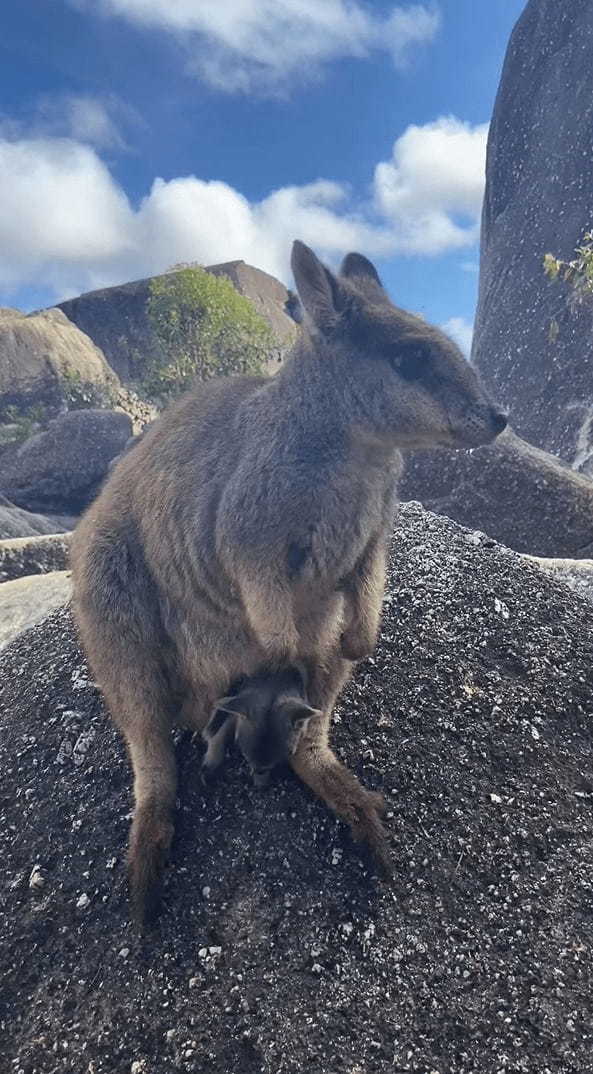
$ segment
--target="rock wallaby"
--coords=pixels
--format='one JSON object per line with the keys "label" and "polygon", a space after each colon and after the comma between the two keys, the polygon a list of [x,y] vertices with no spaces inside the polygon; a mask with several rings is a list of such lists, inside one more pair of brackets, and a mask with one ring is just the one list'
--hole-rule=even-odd
{"label": "rock wallaby", "polygon": [[291,263],[305,318],[299,340],[276,376],[219,379],[200,385],[176,402],[116,464],[99,496],[80,522],[71,544],[75,615],[92,670],[127,745],[134,776],[135,810],[130,839],[128,872],[135,914],[144,923],[158,907],[161,871],[172,839],[177,777],[171,730],[175,721],[201,732],[217,701],[240,678],[298,663],[308,668],[308,703],[320,713],[310,719],[289,762],[297,775],[349,825],[355,838],[366,841],[385,870],[391,870],[389,844],[381,820],[382,796],[366,789],[333,754],[328,741],[331,709],[355,662],[374,650],[384,587],[386,548],[393,521],[401,450],[434,445],[465,448],[490,442],[505,428],[506,418],[487,401],[474,372],[453,342],[435,328],[391,303],[372,264],[360,254],[348,254],[338,276],[327,270],[308,247],[296,241]]}
{"label": "rock wallaby", "polygon": [[271,771],[278,765],[286,763],[295,752],[301,735],[312,717],[322,715],[307,703],[305,691],[305,675],[297,668],[288,667],[274,672],[266,672],[242,682],[229,696],[218,701],[210,720],[201,733],[208,747],[202,763],[202,772],[206,779],[211,778],[223,762],[227,745],[233,737],[250,768],[255,785],[261,787],[268,785]]}

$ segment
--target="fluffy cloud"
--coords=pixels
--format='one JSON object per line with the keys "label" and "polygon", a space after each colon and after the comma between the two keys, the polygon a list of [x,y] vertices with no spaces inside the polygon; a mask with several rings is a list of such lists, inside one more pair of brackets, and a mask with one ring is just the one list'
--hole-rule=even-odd
{"label": "fluffy cloud", "polygon": [[[433,255],[474,241],[484,180],[479,160],[486,128],[472,128],[452,118],[421,127],[410,127],[395,143],[392,160],[376,167],[372,201],[356,205],[346,186],[327,180],[275,190],[259,202],[251,202],[227,183],[188,176],[165,181],[157,178],[139,206],[133,206],[93,147],[71,138],[13,136],[0,139],[0,286],[7,290],[23,285],[51,286],[59,296],[161,271],[180,261],[214,262],[242,258],[284,279],[289,279],[288,257],[292,238],[301,237],[332,263],[352,248],[380,258],[399,253]],[[87,137],[97,135],[91,122]]]}
{"label": "fluffy cloud", "polygon": [[436,253],[473,243],[478,235],[480,213],[483,195],[488,124],[473,127],[453,117],[443,117],[425,126],[410,126],[395,143],[391,161],[380,163],[375,170],[374,187],[377,210],[391,223],[402,248],[419,253]]}
{"label": "fluffy cloud", "polygon": [[440,327],[459,345],[465,355],[469,358],[471,353],[473,334],[474,329],[473,324],[461,317],[452,317]]}
{"label": "fluffy cloud", "polygon": [[[229,92],[283,92],[298,78],[298,82],[318,76],[326,63],[344,57],[363,58],[378,50],[390,52],[397,67],[406,63],[410,48],[433,40],[440,23],[438,10],[432,5],[420,4],[394,7],[387,15],[373,14],[370,8],[354,0],[100,0],[98,7],[106,14],[120,16],[140,25],[167,30],[172,33],[187,47],[190,64],[198,74],[216,88]],[[91,0],[72,0],[89,5]]]}

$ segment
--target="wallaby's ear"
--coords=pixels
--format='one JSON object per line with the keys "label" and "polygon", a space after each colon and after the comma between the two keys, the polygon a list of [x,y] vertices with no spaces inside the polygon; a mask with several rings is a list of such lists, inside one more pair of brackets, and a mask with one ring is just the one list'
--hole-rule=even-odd
{"label": "wallaby's ear", "polygon": [[344,305],[344,296],[338,280],[319,260],[310,248],[298,240],[294,241],[292,250],[291,265],[301,303],[315,327],[323,333],[331,332]]}
{"label": "wallaby's ear", "polygon": [[289,718],[292,725],[296,728],[302,729],[313,716],[319,715],[319,711],[306,703],[298,699],[289,699],[283,703],[283,710]]}
{"label": "wallaby's ear", "polygon": [[340,276],[349,279],[370,297],[388,299],[376,269],[370,260],[358,253],[353,252],[346,255],[341,265]]}

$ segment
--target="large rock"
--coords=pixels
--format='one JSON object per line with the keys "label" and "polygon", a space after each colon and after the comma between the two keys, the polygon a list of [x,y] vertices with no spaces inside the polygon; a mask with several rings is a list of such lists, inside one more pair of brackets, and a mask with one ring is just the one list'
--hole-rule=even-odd
{"label": "large rock", "polygon": [[0,583],[28,576],[65,570],[68,564],[70,533],[54,533],[47,535],[31,536],[5,540],[0,540]]}
{"label": "large rock", "polygon": [[55,515],[41,515],[32,513],[16,506],[0,494],[0,540],[25,537],[33,537],[40,534],[51,534],[62,533],[72,529],[76,520],[67,516]]}
{"label": "large rock", "polygon": [[38,574],[7,581],[0,585],[0,651],[23,632],[42,620],[52,612],[69,601],[71,594],[70,572],[66,571],[55,571],[44,574]]}
{"label": "large rock", "polygon": [[419,501],[432,510],[450,517],[472,528],[480,530],[518,551],[548,557],[586,558],[593,554],[593,482],[553,456],[534,447],[508,430],[491,445],[470,451],[454,451],[444,450],[417,452],[407,458],[400,491],[402,499]]}
{"label": "large rock", "polygon": [[[593,142],[593,6],[589,0],[529,0],[510,40],[489,134],[486,189],[483,213],[480,284],[473,357],[494,397],[510,408],[510,422],[522,437],[589,472],[593,467],[593,315],[591,307],[573,316],[566,307],[567,286],[548,282],[541,265],[546,251],[570,260],[580,237],[593,224],[593,191],[591,153]],[[549,330],[553,318],[559,323],[557,337]]]}
{"label": "large rock", "polygon": [[39,409],[50,414],[71,401],[82,403],[85,395],[98,401],[108,397],[118,389],[118,380],[97,346],[57,308],[26,315],[17,310],[2,308],[0,312],[0,420],[4,420],[8,406],[8,420]]}
{"label": "large rock", "polygon": [[113,459],[123,450],[132,433],[132,423],[128,415],[121,412],[96,410],[79,410],[67,414],[53,421],[45,432],[38,433],[23,443],[12,458],[0,460],[0,492],[16,504],[33,511],[57,511],[80,512],[92,500]]}
{"label": "large rock", "polygon": [[199,780],[200,746],[185,738],[178,745],[181,803],[165,913],[153,935],[141,943],[130,926],[123,873],[131,801],[128,763],[75,644],[69,616],[63,611],[13,642],[0,659],[0,853],[3,865],[0,932],[3,996],[0,1060],[5,1071],[172,1074],[181,1071],[217,1074],[395,1074],[591,1073],[593,903],[593,608],[516,555],[487,543],[476,546],[458,526],[408,506],[395,533],[382,637],[375,658],[361,666],[340,707],[333,734],[337,750],[368,784],[384,790],[397,873],[393,889],[379,883],[341,825],[294,778],[279,778],[266,794],[257,791],[235,758],[216,787],[205,791]]}
{"label": "large rock", "polygon": [[[95,341],[124,382],[142,381],[148,360],[160,356],[159,346],[147,316],[147,305],[150,292],[151,277],[88,293],[62,303],[60,307],[68,317]],[[290,298],[288,290],[276,278],[240,260],[206,268],[214,274],[227,276],[240,293],[251,300],[259,313],[266,319],[280,343],[280,350],[294,339],[295,322],[287,311]]]}

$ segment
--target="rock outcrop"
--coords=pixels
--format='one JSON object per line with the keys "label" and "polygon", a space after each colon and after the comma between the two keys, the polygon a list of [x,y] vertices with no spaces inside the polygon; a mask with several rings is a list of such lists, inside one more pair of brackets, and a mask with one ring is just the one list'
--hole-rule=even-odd
{"label": "rock outcrop", "polygon": [[40,534],[51,534],[62,533],[72,529],[75,523],[75,519],[67,516],[45,515],[35,514],[18,507],[0,494],[0,540],[5,540],[23,537],[33,537]]}
{"label": "rock outcrop", "polygon": [[[88,293],[62,303],[60,307],[70,319],[92,338],[102,350],[110,364],[124,382],[141,382],[149,360],[159,356],[159,348],[147,315],[147,305],[151,280],[149,278]],[[287,346],[294,338],[295,322],[287,311],[289,292],[276,278],[242,261],[233,262],[207,267],[207,271],[219,276],[227,276],[239,292],[252,301],[256,309],[268,322],[281,346]]]}
{"label": "rock outcrop", "polygon": [[470,451],[454,451],[444,450],[417,452],[407,458],[400,493],[402,500],[418,500],[431,510],[448,516],[471,528],[481,530],[515,550],[545,557],[587,558],[593,554],[593,482],[570,468],[555,457],[532,446],[508,430],[491,445]]}
{"label": "rock outcrop", "polygon": [[19,638],[0,657],[0,852],[3,862],[0,931],[3,995],[0,1063],[5,1070],[153,1074],[198,1071],[255,1074],[439,1072],[470,1074],[566,1072],[591,1074],[591,975],[593,875],[593,608],[517,555],[408,505],[395,532],[382,636],[375,657],[361,665],[338,710],[333,736],[339,754],[388,799],[387,818],[397,869],[393,888],[380,884],[344,829],[293,777],[279,778],[267,793],[257,792],[235,758],[216,786],[206,791],[199,781],[200,745],[182,737],[178,742],[181,805],[164,915],[153,934],[141,943],[130,926],[123,872],[131,802],[129,765],[76,646],[68,613],[63,610]]}
{"label": "rock outcrop", "polygon": [[28,576],[5,582],[0,585],[0,651],[23,632],[44,619],[53,611],[69,601],[71,593],[70,573],[66,571],[55,571],[47,573]]}
{"label": "rock outcrop", "polygon": [[5,540],[0,540],[0,583],[27,576],[65,570],[68,564],[70,533],[54,533],[47,535],[31,536]]}
{"label": "rock outcrop", "polygon": [[27,315],[17,310],[2,308],[0,312],[0,421],[10,422],[13,411],[19,417],[39,409],[48,414],[56,413],[73,398],[84,401],[85,394],[99,403],[116,391],[119,385],[118,379],[93,341],[68,319],[61,309],[54,308]]}
{"label": "rock outcrop", "polygon": [[84,509],[93,498],[113,459],[123,450],[132,434],[132,423],[128,415],[121,412],[102,410],[78,410],[67,414],[51,422],[47,430],[31,437],[9,458],[0,458],[0,492],[12,502],[31,511],[62,511],[74,514]]}
{"label": "rock outcrop", "polygon": [[[549,283],[542,270],[546,251],[570,260],[583,233],[593,225],[593,184],[591,180],[591,148],[593,141],[593,6],[589,0],[572,0],[568,5],[552,0],[529,0],[510,40],[489,134],[486,189],[483,213],[479,298],[472,356],[493,396],[510,408],[510,423],[523,438],[587,471],[593,470],[593,306],[571,315],[565,301],[567,286]],[[557,321],[557,331],[551,331],[551,321]]]}

